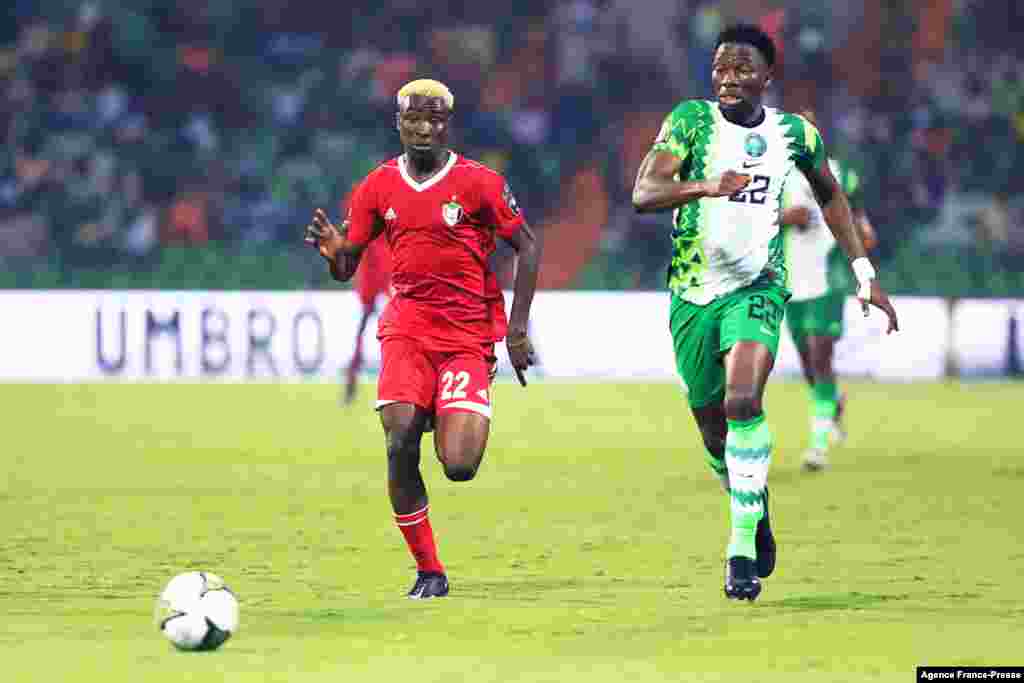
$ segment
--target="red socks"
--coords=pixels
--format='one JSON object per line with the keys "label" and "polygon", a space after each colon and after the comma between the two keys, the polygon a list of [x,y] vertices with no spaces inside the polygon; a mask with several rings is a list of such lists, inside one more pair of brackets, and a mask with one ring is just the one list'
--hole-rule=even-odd
{"label": "red socks", "polygon": [[402,515],[396,514],[395,521],[406,541],[410,551],[416,561],[418,571],[432,573],[444,574],[444,568],[437,556],[437,551],[432,529],[428,516],[429,505],[420,510],[412,513]]}

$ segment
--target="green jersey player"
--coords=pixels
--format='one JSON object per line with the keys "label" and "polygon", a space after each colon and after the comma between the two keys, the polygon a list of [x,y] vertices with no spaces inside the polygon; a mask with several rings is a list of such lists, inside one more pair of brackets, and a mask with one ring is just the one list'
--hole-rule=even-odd
{"label": "green jersey player", "polygon": [[772,440],[762,409],[763,390],[774,361],[788,291],[779,222],[780,201],[787,179],[798,172],[806,176],[840,246],[852,262],[865,312],[870,303],[888,315],[890,331],[897,328],[896,314],[878,282],[853,223],[848,201],[828,167],[819,131],[805,118],[762,106],[763,95],[773,76],[775,49],[772,40],[757,27],[742,25],[728,28],[719,36],[711,70],[715,101],[691,100],[682,102],[668,115],[653,147],[641,164],[632,197],[638,212],[673,210],[672,257],[667,280],[671,291],[670,322],[678,371],[688,388],[690,404],[708,452],[710,465],[722,480],[730,499],[731,532],[726,554],[725,594],[732,599],[755,600],[761,590],[760,578],[770,575],[775,565],[775,545],[767,512],[767,477]]}
{"label": "green jersey player", "polygon": [[[786,320],[799,353],[804,374],[811,389],[811,444],[804,457],[803,467],[811,472],[827,467],[827,451],[831,444],[841,441],[845,436],[840,423],[844,400],[838,391],[833,362],[835,345],[843,330],[843,307],[850,288],[849,271],[809,184],[802,175],[797,174],[787,183],[784,193],[782,218],[787,269],[792,296],[787,306]],[[871,249],[878,240],[862,206],[860,177],[848,164],[830,157],[829,168],[849,199],[865,247]],[[812,125],[816,123],[813,112],[807,111],[801,113]]]}

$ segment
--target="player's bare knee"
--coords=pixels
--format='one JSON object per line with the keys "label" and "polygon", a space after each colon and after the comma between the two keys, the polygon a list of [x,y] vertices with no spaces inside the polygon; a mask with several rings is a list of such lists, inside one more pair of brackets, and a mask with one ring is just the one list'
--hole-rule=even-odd
{"label": "player's bare knee", "polygon": [[464,482],[472,480],[475,476],[477,471],[477,467],[467,464],[462,464],[448,465],[446,464],[444,468],[446,477],[453,482]]}
{"label": "player's bare knee", "polygon": [[439,457],[444,467],[445,474],[450,481],[463,482],[472,480],[476,474],[482,459],[482,453],[474,449],[467,448],[463,449],[448,449],[439,453]]}
{"label": "player's bare knee", "polygon": [[761,399],[754,387],[744,388],[731,389],[727,394],[724,404],[727,418],[731,420],[744,421],[752,419],[761,413]]}
{"label": "player's bare knee", "polygon": [[410,425],[400,425],[388,431],[386,437],[386,442],[387,452],[389,460],[404,460],[414,456],[418,453],[419,443],[421,436],[419,432]]}

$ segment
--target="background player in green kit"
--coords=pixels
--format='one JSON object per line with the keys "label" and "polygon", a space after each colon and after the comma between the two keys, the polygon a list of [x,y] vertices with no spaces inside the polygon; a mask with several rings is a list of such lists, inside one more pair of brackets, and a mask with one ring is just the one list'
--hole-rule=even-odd
{"label": "background player in green kit", "polygon": [[[809,184],[801,174],[797,174],[787,182],[784,194],[782,218],[789,288],[792,296],[787,305],[786,320],[800,356],[803,371],[811,390],[811,433],[810,446],[803,459],[804,468],[812,472],[827,467],[827,449],[845,437],[840,423],[844,400],[838,389],[833,364],[835,345],[843,332],[843,306],[851,288],[849,273],[840,250]],[[830,157],[828,166],[849,200],[865,248],[871,249],[878,240],[861,204],[861,182],[857,173],[846,163]],[[813,112],[805,111],[801,114],[813,124],[818,125]]]}
{"label": "background player in green kit", "polygon": [[770,38],[756,27],[743,25],[728,28],[719,37],[713,61],[712,82],[716,101],[683,100],[666,119],[652,149],[642,162],[633,191],[633,204],[638,212],[673,210],[672,256],[667,283],[671,291],[670,320],[678,371],[688,387],[690,405],[703,437],[712,469],[721,477],[730,498],[731,532],[727,550],[725,593],[731,599],[755,600],[761,590],[760,578],[774,571],[775,549],[767,512],[767,477],[772,441],[762,408],[763,389],[774,362],[787,297],[784,253],[778,220],[784,186],[790,174],[805,174],[843,251],[851,259],[865,313],[869,303],[886,312],[890,331],[897,329],[896,313],[878,282],[855,227],[847,199],[830,171],[820,133],[805,118],[762,106],[763,92],[772,80],[776,49]]}

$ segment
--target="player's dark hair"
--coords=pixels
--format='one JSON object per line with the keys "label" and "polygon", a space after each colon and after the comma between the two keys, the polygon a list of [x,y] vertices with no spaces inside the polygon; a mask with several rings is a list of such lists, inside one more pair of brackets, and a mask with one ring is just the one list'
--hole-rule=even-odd
{"label": "player's dark hair", "polygon": [[715,45],[715,51],[724,43],[735,43],[751,45],[760,51],[769,67],[774,67],[776,58],[776,50],[774,42],[768,34],[755,25],[739,23],[728,27],[720,33]]}

